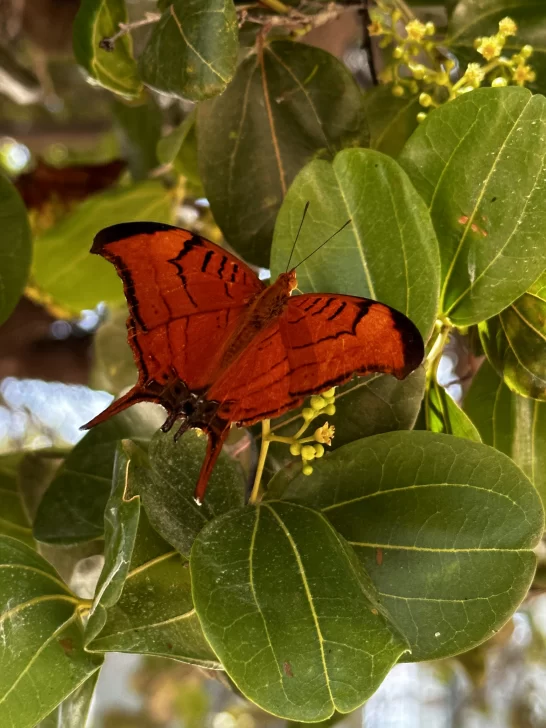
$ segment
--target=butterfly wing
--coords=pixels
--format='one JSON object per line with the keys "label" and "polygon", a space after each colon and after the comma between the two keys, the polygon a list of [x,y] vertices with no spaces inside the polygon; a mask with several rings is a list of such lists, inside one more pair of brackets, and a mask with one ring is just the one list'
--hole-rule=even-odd
{"label": "butterfly wing", "polygon": [[233,421],[248,425],[265,418],[277,416],[301,404],[306,397],[347,381],[356,373],[362,375],[374,372],[389,373],[402,380],[422,362],[424,354],[423,341],[415,325],[403,314],[381,303],[367,299],[333,294],[306,294],[289,299],[286,311],[279,321],[259,334],[238,361],[212,388],[211,396],[223,403],[219,411]]}
{"label": "butterfly wing", "polygon": [[163,403],[157,392],[175,377],[184,382],[190,392],[204,391],[211,383],[214,369],[223,346],[236,326],[249,301],[264,289],[264,285],[251,269],[234,256],[213,243],[188,231],[164,224],[139,222],[114,225],[101,231],[95,238],[91,252],[101,255],[114,264],[123,283],[130,314],[127,323],[128,337],[139,372],[138,384],[131,391],[85,426],[91,427],[136,402],[148,400]]}

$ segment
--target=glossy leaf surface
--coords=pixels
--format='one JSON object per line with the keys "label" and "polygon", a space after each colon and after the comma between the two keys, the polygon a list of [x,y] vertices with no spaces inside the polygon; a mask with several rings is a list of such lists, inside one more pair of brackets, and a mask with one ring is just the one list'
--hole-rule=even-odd
{"label": "glossy leaf surface", "polygon": [[273,277],[285,270],[300,223],[305,205],[309,200],[309,210],[303,225],[292,264],[298,264],[351,219],[350,224],[297,268],[299,286],[303,292],[324,291],[368,297],[385,303],[406,314],[417,326],[426,340],[437,315],[439,281],[439,261],[437,240],[426,208],[405,173],[395,161],[383,154],[371,150],[357,149],[341,151],[332,163],[322,160],[314,160],[300,172],[290,189],[277,218],[271,263]]}
{"label": "glossy leaf surface", "polygon": [[484,88],[463,96],[433,111],[411,137],[400,157],[400,161],[428,206],[439,242],[442,268],[441,312],[458,325],[471,325],[497,314],[529,288],[546,266],[546,250],[542,232],[546,219],[546,99],[523,88]]}
{"label": "glossy leaf surface", "polygon": [[477,373],[465,398],[464,409],[479,431],[484,443],[496,448],[513,459],[532,481],[537,489],[544,503],[546,503],[546,421],[546,403],[522,397],[511,391],[495,371],[489,362],[485,361]]}
{"label": "glossy leaf surface", "polygon": [[98,585],[95,599],[86,630],[86,645],[88,650],[99,652],[110,651],[160,655],[211,668],[219,668],[215,655],[204,638],[192,601],[189,569],[187,561],[158,535],[150,526],[145,514],[141,509],[139,497],[130,493],[133,461],[139,457],[137,448],[126,440],[117,450],[114,480],[114,488],[105,510],[105,563]]}
{"label": "glossy leaf surface", "polygon": [[96,684],[99,676],[99,669],[93,674],[48,716],[39,724],[38,728],[86,728]]}
{"label": "glossy leaf surface", "polygon": [[103,513],[110,494],[115,453],[118,441],[128,437],[145,444],[163,421],[163,413],[146,405],[140,405],[92,429],[72,450],[57,473],[40,503],[34,524],[34,536],[39,541],[54,544],[72,544],[99,538],[103,533]]}
{"label": "glossy leaf surface", "polygon": [[416,431],[384,434],[349,444],[314,465],[313,475],[295,477],[284,490],[283,499],[309,504],[320,509],[353,547],[373,581],[382,602],[412,647],[411,660],[429,660],[460,653],[487,639],[504,624],[527,593],[535,570],[535,556],[532,551],[542,534],[544,516],[540,500],[534,486],[508,457],[485,445],[446,435]]}
{"label": "glossy leaf surface", "polygon": [[74,54],[78,62],[87,72],[94,82],[116,93],[129,98],[137,97],[143,89],[133,55],[131,34],[127,34],[118,39],[113,50],[109,52],[100,46],[101,41],[114,35],[119,29],[119,24],[128,21],[125,0],[82,0],[74,24],[73,34]]}
{"label": "glossy leaf surface", "polygon": [[364,106],[370,131],[370,147],[396,158],[401,151],[404,145],[418,125],[417,115],[422,109],[418,100],[418,96],[410,95],[401,98],[393,95],[392,90],[393,84],[381,84],[367,91],[364,97]]}
{"label": "glossy leaf surface", "polygon": [[319,513],[295,505],[277,502],[231,512],[211,522],[199,535],[192,549],[191,566],[194,602],[206,636],[231,678],[242,692],[261,707],[276,715],[295,720],[318,721],[329,717],[335,710],[350,712],[371,695],[399,656],[407,649],[404,642],[377,608],[373,588],[353,552]]}
{"label": "glossy leaf surface", "polygon": [[546,401],[546,274],[544,274],[529,290],[496,317],[481,323],[479,327],[481,342],[485,352],[499,375],[501,375],[510,389],[520,395]]}
{"label": "glossy leaf surface", "polygon": [[481,442],[480,434],[470,419],[443,387],[433,380],[423,402],[424,416],[421,428],[432,432],[448,434],[478,442]]}
{"label": "glossy leaf surface", "polygon": [[221,454],[210,478],[205,501],[199,506],[194,499],[194,491],[206,448],[206,440],[194,431],[189,431],[176,444],[171,433],[157,433],[151,442],[148,453],[149,467],[143,465],[135,466],[132,490],[140,494],[145,509],[152,525],[165,539],[181,553],[188,556],[194,539],[208,521],[229,511],[243,506],[245,497],[246,481],[242,468],[225,453]]}
{"label": "glossy leaf surface", "polygon": [[369,137],[360,91],[344,65],[325,51],[298,43],[276,41],[265,48],[263,54],[252,55],[243,61],[225,94],[198,107],[198,147],[201,177],[215,219],[228,241],[246,261],[267,267],[276,215],[291,182],[304,165],[317,156],[332,157],[341,147],[366,145]]}
{"label": "glossy leaf surface", "polygon": [[232,0],[172,0],[159,21],[154,27],[150,38],[139,60],[139,68],[145,83],[160,92],[195,101],[200,101],[220,94],[226,87],[235,72],[238,50],[238,32],[236,11]]}
{"label": "glossy leaf surface", "polygon": [[23,501],[19,479],[19,470],[22,458],[22,454],[12,454],[0,456],[0,534],[10,536],[24,542],[33,548],[34,544],[30,520]]}
{"label": "glossy leaf surface", "polygon": [[48,715],[62,701],[99,669],[102,659],[85,653],[82,646],[82,627],[77,610],[78,602],[48,563],[31,549],[20,542],[0,535],[0,622],[2,626],[2,649],[0,653],[0,725],[6,728],[31,728]]}

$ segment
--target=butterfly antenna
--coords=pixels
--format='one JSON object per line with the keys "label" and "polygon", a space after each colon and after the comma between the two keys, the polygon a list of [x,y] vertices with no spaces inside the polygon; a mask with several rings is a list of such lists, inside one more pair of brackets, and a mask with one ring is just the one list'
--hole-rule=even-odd
{"label": "butterfly antenna", "polygon": [[353,221],[349,219],[332,235],[325,241],[321,244],[302,260],[293,268],[295,269],[298,267],[330,241],[346,227]]}
{"label": "butterfly antenna", "polygon": [[289,270],[290,263],[297,243],[303,224],[305,217],[309,207],[309,201],[307,201],[305,205],[301,221],[299,227],[290,255],[285,272]]}

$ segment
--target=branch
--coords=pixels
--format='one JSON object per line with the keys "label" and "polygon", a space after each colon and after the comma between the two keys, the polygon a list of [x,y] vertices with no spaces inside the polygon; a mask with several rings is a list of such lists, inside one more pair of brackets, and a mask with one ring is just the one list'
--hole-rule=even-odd
{"label": "branch", "polygon": [[158,22],[161,17],[161,13],[146,12],[144,18],[140,20],[127,23],[119,23],[120,30],[112,36],[103,38],[99,43],[99,47],[104,50],[109,52],[113,52],[115,48],[115,44],[118,39],[128,34],[133,30],[139,27]]}

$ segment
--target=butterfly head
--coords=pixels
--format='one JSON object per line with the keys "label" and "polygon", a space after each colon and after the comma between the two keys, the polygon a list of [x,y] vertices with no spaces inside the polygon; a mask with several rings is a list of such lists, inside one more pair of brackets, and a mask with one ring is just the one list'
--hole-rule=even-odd
{"label": "butterfly head", "polygon": [[289,297],[293,290],[297,288],[297,278],[295,269],[293,269],[284,273],[280,274],[277,280],[277,284]]}

